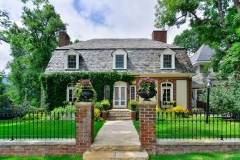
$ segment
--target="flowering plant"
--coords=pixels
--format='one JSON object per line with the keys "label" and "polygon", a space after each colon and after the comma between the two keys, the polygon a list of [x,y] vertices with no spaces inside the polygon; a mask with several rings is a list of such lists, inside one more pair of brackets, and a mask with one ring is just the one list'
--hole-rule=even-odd
{"label": "flowering plant", "polygon": [[149,95],[150,88],[151,89],[155,89],[156,85],[156,80],[152,78],[147,77],[145,78],[141,78],[138,83],[139,89],[140,90],[146,90]]}
{"label": "flowering plant", "polygon": [[128,109],[133,110],[132,107],[132,105],[136,105],[134,106],[138,107],[138,102],[134,100],[132,100],[128,102]]}
{"label": "flowering plant", "polygon": [[93,88],[91,81],[87,79],[80,79],[82,80],[78,80],[76,84],[76,87],[74,91],[74,97],[76,98],[76,102],[77,101],[84,99],[89,99],[85,96],[84,96],[82,92],[83,92],[83,89],[88,89],[92,91],[93,93],[93,98],[90,98],[90,101],[95,102],[96,100],[97,95],[96,94],[95,90]]}

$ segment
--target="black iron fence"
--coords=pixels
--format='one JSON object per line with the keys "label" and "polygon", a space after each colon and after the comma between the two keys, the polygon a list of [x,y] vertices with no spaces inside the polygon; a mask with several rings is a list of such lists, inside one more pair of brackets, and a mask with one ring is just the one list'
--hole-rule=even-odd
{"label": "black iron fence", "polygon": [[75,138],[76,133],[75,129],[76,129],[75,117],[75,113],[69,112],[60,112],[56,113],[48,112],[14,112],[12,113],[0,113],[0,139],[7,139],[11,140],[20,139],[56,139]]}
{"label": "black iron fence", "polygon": [[[157,112],[156,119],[156,133],[157,139],[222,139],[220,140],[229,139],[235,139],[240,138],[240,112],[229,112],[225,113],[209,112],[209,115],[205,112],[193,112],[189,113],[179,112],[171,112],[161,111]],[[207,122],[207,116],[209,117]]]}

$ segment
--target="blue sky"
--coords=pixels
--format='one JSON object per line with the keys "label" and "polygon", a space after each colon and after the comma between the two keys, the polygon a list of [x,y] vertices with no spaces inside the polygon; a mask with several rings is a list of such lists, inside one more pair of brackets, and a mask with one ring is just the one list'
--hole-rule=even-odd
{"label": "blue sky", "polygon": [[[78,39],[81,40],[87,40],[95,38],[147,38],[151,39],[151,34],[153,30],[158,30],[154,26],[154,7],[158,0],[48,0],[55,8],[56,12],[60,14],[62,21],[69,24],[67,27],[67,31],[72,40]],[[9,12],[10,19],[15,22],[21,26],[21,16],[23,4],[18,0],[0,0],[0,8],[3,8]],[[2,43],[0,46],[0,70],[4,69],[7,63],[7,62],[11,60],[10,52],[10,48],[8,44]],[[178,29],[175,27],[168,30],[167,42],[172,43],[175,36],[176,35],[182,32],[183,29],[188,26],[183,26],[182,28]],[[25,4],[32,9],[33,5],[30,3]],[[10,72],[7,69],[6,72]]]}

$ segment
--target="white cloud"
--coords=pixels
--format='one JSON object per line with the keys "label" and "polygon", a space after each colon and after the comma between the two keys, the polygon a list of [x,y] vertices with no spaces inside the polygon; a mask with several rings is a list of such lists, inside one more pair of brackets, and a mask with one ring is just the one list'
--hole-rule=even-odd
{"label": "white cloud", "polygon": [[[96,38],[151,38],[151,34],[153,30],[157,30],[154,26],[154,21],[155,17],[154,14],[155,10],[154,7],[157,3],[156,0],[112,0],[68,0],[49,0],[51,4],[55,7],[56,12],[60,14],[62,21],[69,24],[67,27],[67,31],[71,38],[71,40],[79,39],[80,40],[86,40]],[[11,20],[12,20],[20,24],[23,4],[17,0],[9,0],[7,1],[0,1],[0,6],[4,5],[6,10],[9,11]],[[0,70],[2,70],[10,59],[9,52],[10,51],[9,46],[1,44],[0,47],[1,54],[0,63]],[[175,35],[180,33],[183,29],[177,29],[176,27],[168,31],[168,43],[172,43]],[[96,21],[96,17],[100,18],[99,22],[93,22]],[[26,4],[30,7],[32,7],[31,3]],[[77,11],[75,8],[82,9]],[[77,3],[80,5],[74,7]],[[98,23],[102,21],[102,24]]]}

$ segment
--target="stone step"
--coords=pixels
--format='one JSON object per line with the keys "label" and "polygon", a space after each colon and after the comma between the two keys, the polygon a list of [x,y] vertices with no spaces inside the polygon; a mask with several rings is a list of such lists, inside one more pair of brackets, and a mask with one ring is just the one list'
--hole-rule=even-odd
{"label": "stone step", "polygon": [[83,155],[83,160],[148,160],[149,157],[147,152],[144,150],[142,151],[86,151]]}
{"label": "stone step", "polygon": [[92,144],[90,148],[90,151],[141,151],[142,147],[141,149],[141,144],[137,142],[133,143],[123,144],[119,143],[121,144],[102,144],[98,145],[96,144]]}
{"label": "stone step", "polygon": [[107,121],[108,120],[131,120],[131,117],[108,117]]}
{"label": "stone step", "polygon": [[106,120],[131,120],[131,115],[130,113],[131,111],[127,109],[112,109],[108,111],[108,119]]}

